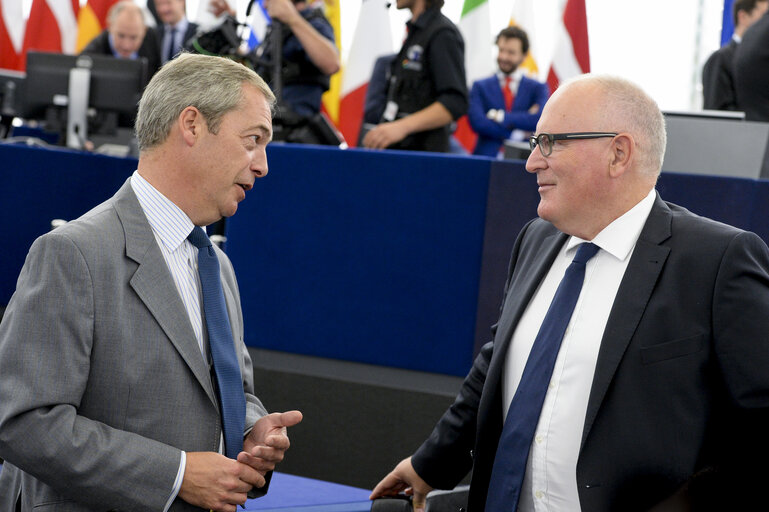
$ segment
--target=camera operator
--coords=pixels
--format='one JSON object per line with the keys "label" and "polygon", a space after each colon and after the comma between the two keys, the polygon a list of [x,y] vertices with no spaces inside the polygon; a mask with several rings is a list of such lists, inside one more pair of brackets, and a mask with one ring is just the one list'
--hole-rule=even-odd
{"label": "camera operator", "polygon": [[273,22],[262,44],[256,51],[259,61],[256,71],[266,78],[272,76],[273,48],[274,42],[271,36],[275,22],[282,23],[282,63],[281,70],[282,92],[281,105],[283,109],[287,107],[297,114],[303,116],[312,116],[320,112],[322,93],[329,89],[330,75],[340,70],[340,61],[335,42],[333,29],[320,8],[314,7],[304,0],[265,0],[264,5]]}

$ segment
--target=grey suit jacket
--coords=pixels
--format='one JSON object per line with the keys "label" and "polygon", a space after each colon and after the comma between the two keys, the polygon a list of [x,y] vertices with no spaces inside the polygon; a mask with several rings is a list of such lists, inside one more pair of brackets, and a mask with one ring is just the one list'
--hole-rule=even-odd
{"label": "grey suit jacket", "polygon": [[[0,477],[0,510],[12,511],[19,496],[22,511],[163,510],[179,468],[181,451],[218,451],[221,432],[220,414],[208,367],[202,356],[187,315],[169,270],[128,180],[112,198],[76,220],[37,239],[30,250],[0,328],[0,455],[6,462]],[[239,294],[231,262],[218,249],[223,287],[247,399],[246,428],[267,412],[254,394],[251,361],[243,340],[243,325]],[[177,499],[170,510],[197,510]]]}

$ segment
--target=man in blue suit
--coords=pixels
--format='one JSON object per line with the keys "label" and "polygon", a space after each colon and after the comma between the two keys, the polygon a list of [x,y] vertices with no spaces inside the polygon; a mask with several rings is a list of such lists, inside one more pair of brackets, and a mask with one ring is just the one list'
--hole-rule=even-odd
{"label": "man in blue suit", "polygon": [[525,31],[518,27],[506,27],[498,35],[496,41],[498,48],[498,72],[491,76],[474,82],[470,93],[468,119],[478,138],[473,154],[477,155],[498,156],[504,140],[510,138],[514,130],[533,131],[549,95],[548,85],[526,77],[518,68],[527,55],[529,47],[528,37]]}

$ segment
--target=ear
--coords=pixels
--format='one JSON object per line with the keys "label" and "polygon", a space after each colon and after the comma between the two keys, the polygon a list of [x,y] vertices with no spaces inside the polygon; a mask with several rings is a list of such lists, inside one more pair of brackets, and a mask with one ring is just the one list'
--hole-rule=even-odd
{"label": "ear", "polygon": [[635,155],[635,142],[632,136],[626,133],[622,133],[614,137],[611,148],[609,167],[610,177],[616,178],[624,174],[630,167]]}
{"label": "ear", "polygon": [[183,139],[186,144],[190,146],[194,145],[203,133],[206,128],[206,124],[200,111],[195,106],[188,106],[180,114],[177,122]]}

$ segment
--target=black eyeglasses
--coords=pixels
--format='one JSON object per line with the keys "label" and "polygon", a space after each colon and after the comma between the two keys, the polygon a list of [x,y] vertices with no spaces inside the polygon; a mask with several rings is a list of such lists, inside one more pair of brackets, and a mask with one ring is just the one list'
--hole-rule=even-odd
{"label": "black eyeglasses", "polygon": [[605,132],[576,132],[572,133],[560,133],[556,134],[544,133],[530,136],[529,139],[530,148],[532,151],[539,145],[542,156],[547,157],[551,155],[554,143],[559,140],[579,140],[599,138],[610,137],[615,137],[619,133]]}

